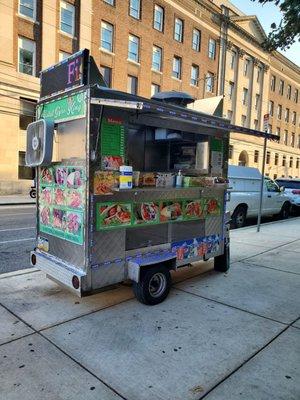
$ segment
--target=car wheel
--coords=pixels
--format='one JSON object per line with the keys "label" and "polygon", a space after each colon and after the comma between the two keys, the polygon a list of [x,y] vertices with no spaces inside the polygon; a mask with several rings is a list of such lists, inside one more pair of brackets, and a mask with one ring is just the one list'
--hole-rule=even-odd
{"label": "car wheel", "polygon": [[245,206],[238,206],[233,213],[231,219],[231,227],[234,228],[240,228],[244,226],[245,226],[246,218],[247,214],[247,210]]}
{"label": "car wheel", "polygon": [[284,203],[282,207],[279,215],[281,219],[286,219],[290,216],[291,208],[290,204],[286,202],[287,203]]}
{"label": "car wheel", "polygon": [[139,282],[133,282],[133,290],[136,297],[141,303],[148,305],[155,305],[160,303],[165,300],[169,293],[171,285],[171,276],[169,270],[163,265],[158,265],[147,270],[147,269],[143,272]]}

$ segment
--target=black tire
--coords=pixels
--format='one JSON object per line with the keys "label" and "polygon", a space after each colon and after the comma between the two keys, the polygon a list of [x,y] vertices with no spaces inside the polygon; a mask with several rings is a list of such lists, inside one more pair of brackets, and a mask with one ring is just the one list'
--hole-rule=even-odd
{"label": "black tire", "polygon": [[169,293],[171,285],[171,276],[169,270],[163,265],[158,265],[151,268],[144,270],[141,276],[139,283],[133,281],[133,291],[137,299],[142,303],[148,305],[155,305],[160,303],[165,300]]}
{"label": "black tire", "polygon": [[280,219],[285,219],[289,218],[289,217],[291,213],[291,207],[290,203],[286,202],[283,205],[279,214]]}
{"label": "black tire", "polygon": [[29,193],[31,198],[36,198],[36,191],[37,190],[33,189],[29,191],[31,192]]}
{"label": "black tire", "polygon": [[246,206],[240,205],[238,206],[237,206],[233,213],[231,217],[231,228],[241,228],[241,227],[245,226],[247,213],[247,210]]}
{"label": "black tire", "polygon": [[214,258],[214,270],[220,272],[226,272],[229,270],[230,266],[230,248],[229,243],[225,245],[223,254]]}

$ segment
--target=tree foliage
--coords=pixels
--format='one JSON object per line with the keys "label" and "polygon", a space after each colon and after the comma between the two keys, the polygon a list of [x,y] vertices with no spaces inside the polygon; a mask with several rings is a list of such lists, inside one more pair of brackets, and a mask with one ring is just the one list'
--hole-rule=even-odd
{"label": "tree foliage", "polygon": [[285,50],[290,48],[291,45],[297,41],[300,41],[300,0],[250,0],[253,1],[257,1],[263,5],[265,5],[268,3],[274,3],[279,9],[281,13],[282,17],[278,26],[274,23],[271,24],[271,31],[268,36],[267,40],[265,41],[264,46],[267,50],[271,51],[277,49]]}

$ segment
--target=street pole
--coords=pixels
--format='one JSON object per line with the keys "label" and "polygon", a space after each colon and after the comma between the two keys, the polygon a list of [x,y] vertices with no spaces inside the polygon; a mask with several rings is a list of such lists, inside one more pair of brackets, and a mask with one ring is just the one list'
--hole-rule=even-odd
{"label": "street pole", "polygon": [[260,196],[259,209],[257,223],[257,232],[261,231],[260,230],[261,219],[262,207],[263,198],[264,182],[265,165],[266,155],[267,141],[267,137],[264,137],[263,157],[262,164],[261,187],[260,185]]}

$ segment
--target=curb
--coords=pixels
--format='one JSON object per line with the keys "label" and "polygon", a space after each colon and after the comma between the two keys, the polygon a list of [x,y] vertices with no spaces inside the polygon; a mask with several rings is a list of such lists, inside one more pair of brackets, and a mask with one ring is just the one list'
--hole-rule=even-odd
{"label": "curb", "polygon": [[33,267],[31,268],[30,268],[19,270],[8,272],[0,274],[0,280],[16,276],[28,274],[33,273],[40,271],[39,269]]}

